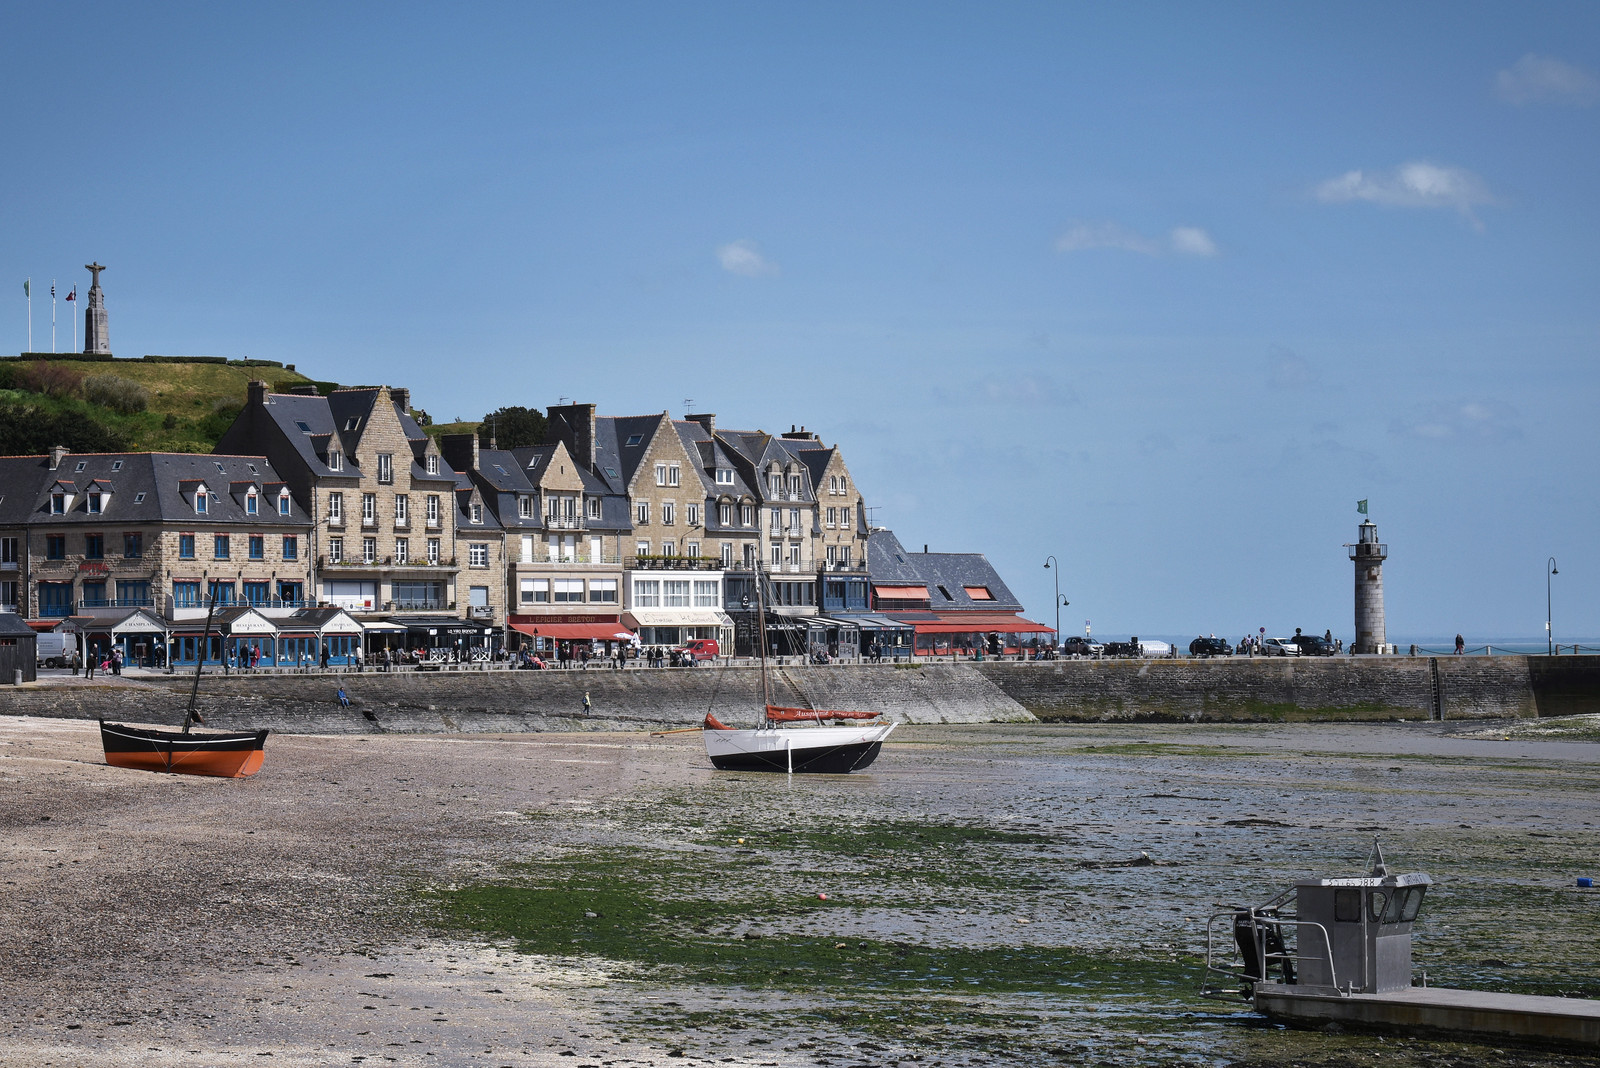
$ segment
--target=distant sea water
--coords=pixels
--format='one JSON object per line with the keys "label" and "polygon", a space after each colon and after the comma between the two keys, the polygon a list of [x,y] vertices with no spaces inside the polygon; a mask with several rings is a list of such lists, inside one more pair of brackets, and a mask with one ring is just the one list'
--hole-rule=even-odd
{"label": "distant sea water", "polygon": [[[1487,651],[1497,655],[1545,655],[1550,647],[1543,636],[1485,637],[1462,632],[1468,655],[1484,655]],[[1417,645],[1419,655],[1448,655],[1454,652],[1455,634],[1414,636],[1389,634],[1388,641],[1397,647],[1401,655],[1407,655],[1412,644]],[[1556,635],[1563,655],[1570,654],[1576,645],[1578,653],[1600,654],[1600,637],[1571,637]],[[1142,640],[1154,639],[1174,645],[1180,653],[1185,653],[1196,634],[1139,634]],[[1119,634],[1098,635],[1094,637],[1100,641],[1126,640],[1128,636]],[[1237,644],[1243,635],[1217,633],[1231,644]],[[1347,647],[1351,636],[1334,631],[1334,637],[1343,639]],[[1282,636],[1270,631],[1267,637]]]}

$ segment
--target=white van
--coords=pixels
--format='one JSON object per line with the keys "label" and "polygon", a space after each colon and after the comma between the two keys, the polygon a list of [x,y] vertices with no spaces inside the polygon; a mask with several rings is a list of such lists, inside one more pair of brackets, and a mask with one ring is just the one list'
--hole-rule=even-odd
{"label": "white van", "polygon": [[45,632],[37,635],[36,665],[55,668],[70,666],[73,656],[77,649],[77,636],[69,633]]}

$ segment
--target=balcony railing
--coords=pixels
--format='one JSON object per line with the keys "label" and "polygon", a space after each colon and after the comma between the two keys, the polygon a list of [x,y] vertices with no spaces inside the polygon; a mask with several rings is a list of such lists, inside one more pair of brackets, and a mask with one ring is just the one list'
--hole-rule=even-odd
{"label": "balcony railing", "polygon": [[577,530],[585,528],[585,520],[581,517],[547,516],[544,521],[547,529]]}
{"label": "balcony railing", "polygon": [[156,604],[152,597],[142,598],[119,598],[85,599],[79,602],[80,608],[141,608],[152,607]]}
{"label": "balcony railing", "polygon": [[390,611],[431,611],[454,610],[456,603],[440,598],[414,598],[410,599],[393,600],[385,603],[384,608]]}
{"label": "balcony railing", "polygon": [[635,570],[722,570],[723,566],[720,557],[694,556],[635,555],[627,558],[626,567]]}
{"label": "balcony railing", "polygon": [[552,558],[537,556],[515,562],[523,566],[591,566],[603,564],[619,564],[623,559],[617,554],[598,554],[576,553],[570,556],[564,555]]}
{"label": "balcony railing", "polygon": [[329,560],[326,556],[318,557],[318,567],[326,569],[372,570],[391,567],[404,568],[457,568],[458,564],[456,557],[429,562],[426,558],[395,563],[390,556],[375,559],[369,562],[359,559],[351,559]]}

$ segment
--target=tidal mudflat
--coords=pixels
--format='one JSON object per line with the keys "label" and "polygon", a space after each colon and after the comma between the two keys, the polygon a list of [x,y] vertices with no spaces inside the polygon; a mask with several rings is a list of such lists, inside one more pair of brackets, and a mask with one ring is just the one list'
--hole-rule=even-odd
{"label": "tidal mudflat", "polygon": [[1375,833],[1396,869],[1429,871],[1438,883],[1419,929],[1415,957],[1431,983],[1600,997],[1594,965],[1600,898],[1575,887],[1576,876],[1600,874],[1600,749],[1591,725],[1371,725],[902,727],[870,773],[835,778],[712,772],[694,734],[272,737],[265,769],[249,781],[173,778],[104,767],[92,724],[0,717],[1,1063],[12,1065],[404,1064],[428,1065],[1295,1064],[1599,1064],[1581,1055],[1410,1038],[1287,1032],[1196,994],[1206,918],[1217,905],[1258,902],[1301,876],[1359,871]]}

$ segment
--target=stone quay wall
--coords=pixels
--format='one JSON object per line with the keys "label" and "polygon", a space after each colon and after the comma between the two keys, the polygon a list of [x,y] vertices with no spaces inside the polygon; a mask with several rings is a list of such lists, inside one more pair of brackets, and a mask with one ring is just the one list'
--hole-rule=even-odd
{"label": "stone quay wall", "polygon": [[[1600,712],[1600,657],[1533,658],[1493,657],[1057,661],[1040,663],[978,662],[784,667],[771,672],[774,704],[878,711],[909,723],[1167,721],[1281,721],[1434,718],[1441,707],[1445,720]],[[693,727],[709,712],[731,726],[751,726],[761,703],[760,673],[755,668],[659,670],[377,672],[232,676],[205,675],[197,704],[212,727],[256,726],[297,733],[476,732]],[[181,721],[191,682],[184,676],[128,677],[87,682],[57,678],[0,690],[0,713],[174,724]],[[342,685],[353,707],[340,709],[335,696]]]}

